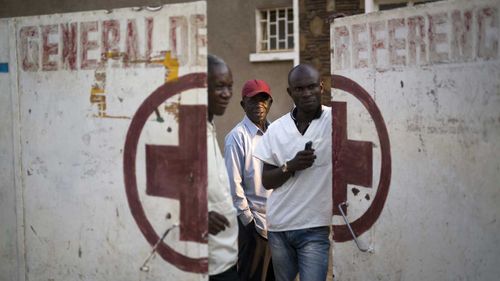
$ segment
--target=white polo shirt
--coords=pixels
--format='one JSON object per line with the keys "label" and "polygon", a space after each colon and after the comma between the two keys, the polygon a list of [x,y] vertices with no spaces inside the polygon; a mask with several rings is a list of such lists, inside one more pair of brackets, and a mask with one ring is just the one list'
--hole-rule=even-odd
{"label": "white polo shirt", "polygon": [[312,141],[312,146],[315,150],[316,159],[312,167],[297,172],[281,186],[273,190],[267,201],[267,217],[268,231],[284,231],[331,225],[332,210],[332,127],[331,108],[323,106],[323,111],[320,118],[313,120],[303,136],[288,113],[271,124],[254,151],[254,156],[269,164],[280,167],[286,162],[294,158],[297,152],[303,150],[306,143]]}
{"label": "white polo shirt", "polygon": [[221,273],[225,271],[236,264],[238,252],[238,226],[236,210],[233,205],[228,177],[223,157],[220,151],[217,141],[214,127],[211,123],[207,123],[207,149],[208,171],[208,210],[217,212],[222,215],[224,215],[231,225],[216,235],[209,234],[208,240],[209,252],[209,275],[213,275]]}

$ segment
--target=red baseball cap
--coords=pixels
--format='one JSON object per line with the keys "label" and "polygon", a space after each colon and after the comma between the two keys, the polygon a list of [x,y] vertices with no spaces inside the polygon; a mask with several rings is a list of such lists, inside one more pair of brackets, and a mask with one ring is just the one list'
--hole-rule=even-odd
{"label": "red baseball cap", "polygon": [[252,97],[260,93],[265,93],[271,97],[271,91],[269,86],[265,81],[261,80],[257,80],[253,79],[254,80],[248,80],[244,85],[242,91],[242,98],[245,97]]}

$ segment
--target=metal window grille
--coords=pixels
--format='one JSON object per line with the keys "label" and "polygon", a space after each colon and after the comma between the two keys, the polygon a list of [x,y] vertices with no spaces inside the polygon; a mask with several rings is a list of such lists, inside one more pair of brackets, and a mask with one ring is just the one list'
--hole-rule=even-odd
{"label": "metal window grille", "polygon": [[293,10],[290,6],[290,8],[281,8],[261,10],[257,11],[257,33],[257,45],[259,52],[286,51],[294,49]]}

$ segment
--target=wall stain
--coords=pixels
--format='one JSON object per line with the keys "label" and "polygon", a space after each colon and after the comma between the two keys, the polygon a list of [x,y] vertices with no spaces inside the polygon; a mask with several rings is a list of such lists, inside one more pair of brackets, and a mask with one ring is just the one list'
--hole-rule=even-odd
{"label": "wall stain", "polygon": [[78,251],[78,257],[81,258],[82,256],[82,251],[81,246],[79,246]]}
{"label": "wall stain", "polygon": [[354,188],[351,189],[352,192],[356,197],[360,191],[360,190],[354,187]]}
{"label": "wall stain", "polygon": [[35,235],[36,236],[38,237],[38,235],[33,226],[31,224],[30,227],[32,231]]}

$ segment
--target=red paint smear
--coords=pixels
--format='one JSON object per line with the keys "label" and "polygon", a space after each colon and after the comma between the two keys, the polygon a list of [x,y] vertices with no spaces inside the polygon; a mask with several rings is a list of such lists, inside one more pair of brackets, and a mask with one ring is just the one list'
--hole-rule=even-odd
{"label": "red paint smear", "polygon": [[[391,160],[390,143],[387,129],[384,120],[380,111],[371,97],[360,85],[348,78],[338,75],[332,75],[332,82],[333,88],[345,91],[356,97],[364,106],[368,111],[374,121],[378,136],[380,141],[381,157],[381,173],[376,194],[370,206],[362,216],[350,224],[357,237],[367,231],[376,221],[381,213],[387,197],[389,189],[391,177]],[[332,123],[333,129],[332,133],[333,135],[333,178],[334,180],[339,172],[342,176],[342,172],[341,162],[336,157],[336,153],[342,150],[342,145],[336,148],[336,145],[341,144],[341,138],[335,132],[338,128],[334,127],[337,123],[342,125],[342,122],[335,115]],[[337,242],[345,242],[353,239],[346,225],[333,225],[334,239]],[[336,190],[342,188],[336,186],[334,181],[332,186],[334,197]]]}
{"label": "red paint smear", "polygon": [[[160,105],[166,100],[176,94],[194,88],[206,88],[206,73],[194,73],[180,77],[178,80],[166,83],[153,92],[141,105],[135,114],[131,122],[126,138],[124,150],[124,178],[128,202],[133,216],[141,231],[149,243],[153,245],[158,241],[160,237],[154,230],[146,216],[139,197],[135,173],[136,169],[136,163],[137,147],[141,132],[148,118],[154,111]],[[177,252],[165,243],[161,243],[158,248],[158,252],[163,259],[182,270],[197,273],[208,273],[208,258],[191,258],[183,255]],[[200,198],[198,204],[207,206],[207,198]],[[201,189],[206,189],[207,183],[206,177],[202,184]],[[208,230],[208,224],[196,227],[205,227],[206,231]],[[207,214],[197,214],[200,216],[207,216]],[[206,114],[205,106],[202,113]],[[206,163],[203,170],[207,170]],[[204,122],[207,119],[205,115]],[[204,138],[205,143],[207,138]]]}
{"label": "red paint smear", "polygon": [[180,106],[179,113],[179,146],[157,145],[146,145],[146,169],[147,179],[146,194],[150,195],[180,200],[180,240],[207,243],[205,226],[208,224],[207,191],[206,183],[207,179],[206,117],[206,106],[194,105],[192,106]]}
{"label": "red paint smear", "polygon": [[62,55],[61,60],[63,69],[76,70],[77,48],[77,23],[73,23],[69,24],[61,24],[60,26],[62,41]]}

